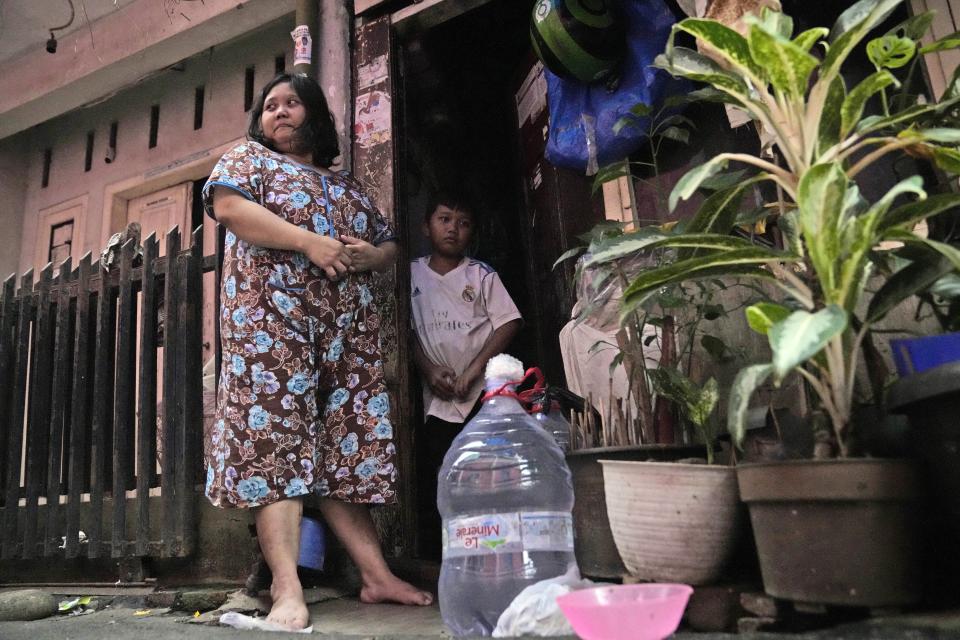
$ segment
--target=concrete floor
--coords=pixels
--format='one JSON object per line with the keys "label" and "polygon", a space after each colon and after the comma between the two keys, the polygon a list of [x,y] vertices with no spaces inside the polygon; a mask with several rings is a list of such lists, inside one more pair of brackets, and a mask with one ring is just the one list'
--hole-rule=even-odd
{"label": "concrete floor", "polygon": [[[153,640],[235,638],[254,640],[279,637],[277,633],[258,631],[242,631],[215,625],[221,612],[211,611],[198,617],[168,609],[144,609],[142,601],[129,597],[114,599],[110,605],[93,613],[77,616],[62,615],[31,622],[0,622],[0,639],[5,640],[100,640],[105,638],[127,640]],[[409,607],[394,605],[363,605],[354,597],[332,589],[313,589],[307,591],[314,634],[321,634],[331,640],[411,640],[415,638],[441,640],[450,637],[444,628],[438,607]],[[752,633],[743,635],[682,632],[673,637],[681,640],[821,640],[832,638],[847,640],[934,640],[960,638],[960,612],[952,612],[876,619],[835,628],[800,634]],[[263,604],[237,593],[222,608],[249,608]]]}

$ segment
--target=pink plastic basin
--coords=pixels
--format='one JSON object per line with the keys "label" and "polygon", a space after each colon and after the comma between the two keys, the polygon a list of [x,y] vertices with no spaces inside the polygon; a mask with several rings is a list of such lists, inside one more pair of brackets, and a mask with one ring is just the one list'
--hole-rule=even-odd
{"label": "pink plastic basin", "polygon": [[678,626],[693,589],[689,585],[649,583],[643,584],[605,586],[571,592],[557,598],[557,603],[579,637],[585,640],[660,640],[672,634]]}

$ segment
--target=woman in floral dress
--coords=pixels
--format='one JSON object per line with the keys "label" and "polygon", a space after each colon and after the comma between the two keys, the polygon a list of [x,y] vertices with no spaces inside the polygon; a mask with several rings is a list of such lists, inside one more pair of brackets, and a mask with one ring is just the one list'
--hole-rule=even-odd
{"label": "woman in floral dress", "polygon": [[317,493],[326,520],[361,570],[363,602],[396,601],[411,604],[430,604],[431,596],[396,578],[386,566],[367,505],[396,502],[396,454],[379,340],[380,316],[371,289],[371,272],[390,268],[397,253],[394,233],[354,178],[328,170],[339,152],[333,121],[319,85],[305,75],[278,75],[262,91],[252,111],[247,141],[224,154],[202,192],[207,210],[227,228],[221,292],[221,344],[223,360],[218,393],[217,416],[207,463],[206,495],[215,506],[253,508],[262,553],[274,576],[271,591],[274,603],[268,620],[289,628],[304,628],[309,620],[296,570],[303,495]]}

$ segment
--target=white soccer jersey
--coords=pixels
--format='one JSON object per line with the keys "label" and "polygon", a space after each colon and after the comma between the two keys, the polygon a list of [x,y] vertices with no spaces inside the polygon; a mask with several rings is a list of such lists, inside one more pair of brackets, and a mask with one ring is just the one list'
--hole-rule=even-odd
{"label": "white soccer jersey", "polygon": [[[495,330],[510,321],[522,318],[497,274],[488,264],[469,258],[464,258],[460,265],[445,275],[440,275],[429,266],[429,255],[411,262],[411,293],[412,321],[425,355],[435,364],[451,367],[459,376],[466,369]],[[481,376],[465,401],[445,401],[433,396],[428,386],[423,383],[424,417],[431,415],[450,422],[463,422],[476,402],[483,388],[483,380]]]}

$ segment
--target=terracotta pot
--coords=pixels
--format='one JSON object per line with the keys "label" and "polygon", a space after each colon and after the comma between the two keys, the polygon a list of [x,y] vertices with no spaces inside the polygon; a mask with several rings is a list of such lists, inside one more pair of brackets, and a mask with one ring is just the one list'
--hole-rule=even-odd
{"label": "terracotta pot", "polygon": [[748,504],[766,593],[772,596],[799,602],[870,607],[900,606],[918,602],[921,596],[919,548],[916,534],[918,489],[915,469],[909,460],[849,459],[845,460],[797,461],[743,465],[737,468],[741,498]]}
{"label": "terracotta pot", "polygon": [[571,472],[574,489],[575,501],[572,513],[573,517],[576,559],[582,575],[594,578],[614,579],[629,575],[616,548],[610,528],[604,490],[603,470],[598,462],[600,458],[618,460],[656,460],[660,461],[705,456],[705,447],[696,445],[642,445],[623,447],[606,447],[571,451],[565,456]]}
{"label": "terracotta pot", "polygon": [[613,536],[623,562],[632,576],[646,580],[702,585],[716,581],[736,547],[743,523],[743,513],[739,500],[735,468],[715,465],[599,460],[603,468],[607,507]]}

